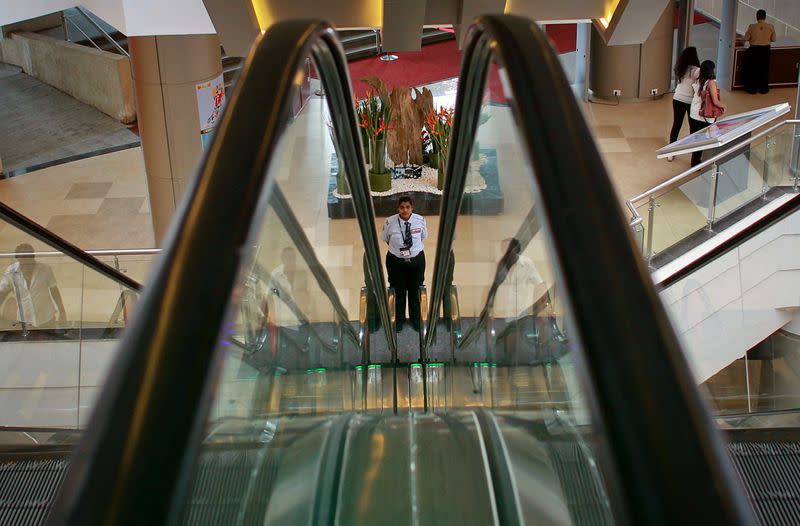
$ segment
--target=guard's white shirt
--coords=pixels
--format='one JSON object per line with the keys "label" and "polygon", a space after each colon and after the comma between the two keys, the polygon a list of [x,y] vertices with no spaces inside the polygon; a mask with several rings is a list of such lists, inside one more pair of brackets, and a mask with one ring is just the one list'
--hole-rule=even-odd
{"label": "guard's white shirt", "polygon": [[402,220],[398,213],[386,219],[383,228],[382,238],[388,245],[390,253],[399,258],[407,259],[415,257],[424,250],[423,240],[426,239],[428,234],[426,221],[424,217],[418,214],[412,213],[408,221],[410,228],[412,240],[412,244],[409,250],[402,250],[404,243],[403,236],[406,221]]}
{"label": "guard's white shirt", "polygon": [[0,280],[0,293],[5,294],[13,290],[18,305],[17,314],[18,320],[37,326],[55,319],[57,311],[49,289],[57,286],[52,270],[47,264],[35,263],[30,285],[26,281],[18,261],[8,267]]}

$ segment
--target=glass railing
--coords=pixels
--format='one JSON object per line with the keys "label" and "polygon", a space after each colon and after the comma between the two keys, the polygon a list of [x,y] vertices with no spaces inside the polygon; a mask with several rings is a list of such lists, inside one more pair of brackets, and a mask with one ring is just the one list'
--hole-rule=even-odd
{"label": "glass railing", "polygon": [[654,267],[660,267],[714,236],[746,215],[795,190],[798,183],[798,122],[789,120],[775,125],[734,146],[693,168],[627,201],[632,216],[631,222],[636,232],[637,241],[647,262]]}
{"label": "glass railing", "polygon": [[[333,119],[338,97],[351,91],[308,76],[309,71],[325,71],[311,53],[302,63],[312,65],[297,71],[311,92],[322,86],[321,96],[300,96],[303,103],[283,132],[284,136],[264,176],[275,184],[265,192],[265,209],[252,227],[248,243],[251,250],[239,273],[241,277],[231,304],[236,316],[221,344],[226,347],[223,371],[207,427],[210,431],[232,418],[259,420],[297,415],[308,416],[346,412],[393,412],[395,401],[393,351],[378,309],[387,302],[376,294],[369,272],[376,262],[367,255],[371,236],[375,240],[374,217],[358,192],[359,165],[345,162],[360,143],[350,144],[351,152],[339,145],[339,139],[353,124],[345,118]],[[231,338],[245,343],[246,364],[241,352],[229,352]],[[360,221],[370,229],[367,234],[359,236]],[[384,280],[377,268],[379,281]]]}
{"label": "glass railing", "polygon": [[25,231],[16,224],[27,220],[16,215],[4,222],[2,246],[7,251],[0,253],[0,266],[3,270],[0,280],[0,355],[4,364],[0,368],[0,428],[82,428],[88,422],[95,400],[115,356],[117,343],[133,312],[138,298],[138,282],[143,281],[152,258],[158,250],[96,251],[92,254],[64,253],[57,237],[47,238],[43,230]]}

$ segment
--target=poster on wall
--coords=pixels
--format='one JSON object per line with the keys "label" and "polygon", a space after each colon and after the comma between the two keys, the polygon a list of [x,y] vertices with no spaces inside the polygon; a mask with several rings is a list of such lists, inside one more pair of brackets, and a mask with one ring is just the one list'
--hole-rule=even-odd
{"label": "poster on wall", "polygon": [[225,92],[223,75],[221,73],[218,77],[212,80],[196,85],[196,92],[199,115],[200,133],[203,150],[207,150],[210,146],[214,130],[219,119],[220,119],[225,102]]}

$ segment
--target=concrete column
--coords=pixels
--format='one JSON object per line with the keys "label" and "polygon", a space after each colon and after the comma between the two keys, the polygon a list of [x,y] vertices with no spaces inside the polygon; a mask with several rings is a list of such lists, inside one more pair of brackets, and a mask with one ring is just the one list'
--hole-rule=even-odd
{"label": "concrete column", "polygon": [[194,175],[203,150],[197,98],[197,85],[217,78],[222,72],[220,43],[217,35],[180,35],[166,36],[128,37],[136,95],[138,121],[147,175],[149,195],[156,241],[160,244],[180,199]]}
{"label": "concrete column", "polygon": [[578,23],[577,26],[575,76],[575,83],[578,96],[584,101],[588,100],[588,83],[591,55],[590,57],[592,26],[592,23]]}
{"label": "concrete column", "polygon": [[716,74],[718,84],[726,89],[731,89],[733,77],[733,66],[738,0],[723,0],[720,24],[720,33],[716,65]]}
{"label": "concrete column", "polygon": [[677,35],[677,47],[678,53],[690,45],[691,29],[693,27],[694,9],[694,0],[679,0],[679,15]]}

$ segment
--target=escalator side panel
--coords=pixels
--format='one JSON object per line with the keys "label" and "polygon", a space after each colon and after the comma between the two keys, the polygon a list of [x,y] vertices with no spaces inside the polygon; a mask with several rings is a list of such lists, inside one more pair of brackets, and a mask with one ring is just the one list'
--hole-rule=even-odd
{"label": "escalator side panel", "polygon": [[412,501],[413,491],[410,468],[412,462],[410,446],[411,440],[410,418],[395,418],[380,420],[368,417],[358,416],[351,420],[341,478],[337,509],[336,524],[350,526],[384,524],[413,524]]}
{"label": "escalator side panel", "polygon": [[413,478],[415,485],[417,516],[420,524],[451,524],[455,525],[478,524],[492,524],[497,522],[496,512],[478,435],[472,418],[452,416],[443,417],[428,415],[415,414],[413,430]]}

